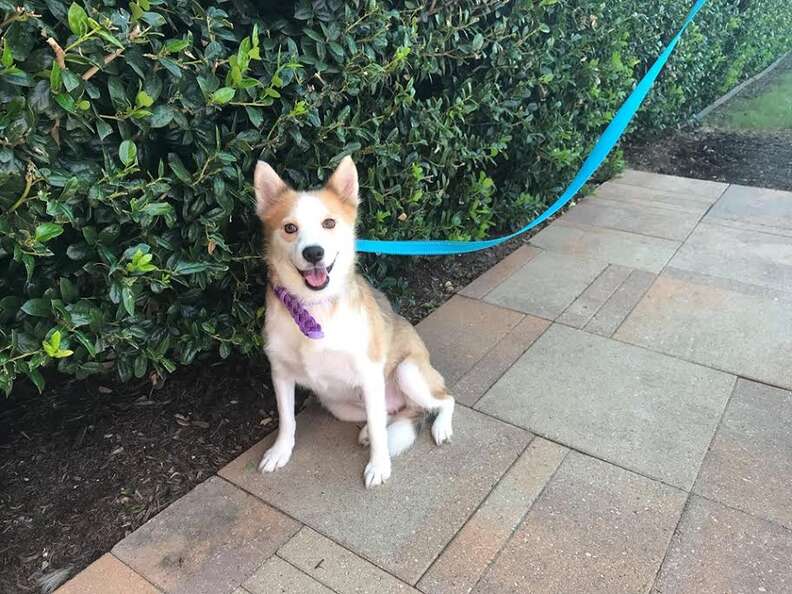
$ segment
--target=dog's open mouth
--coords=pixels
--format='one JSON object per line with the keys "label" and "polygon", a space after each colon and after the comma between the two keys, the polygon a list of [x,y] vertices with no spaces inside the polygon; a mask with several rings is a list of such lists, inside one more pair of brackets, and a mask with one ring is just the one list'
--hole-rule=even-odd
{"label": "dog's open mouth", "polygon": [[329,283],[330,279],[329,275],[333,268],[335,261],[330,266],[318,265],[306,270],[299,270],[307,287],[316,291],[324,289]]}

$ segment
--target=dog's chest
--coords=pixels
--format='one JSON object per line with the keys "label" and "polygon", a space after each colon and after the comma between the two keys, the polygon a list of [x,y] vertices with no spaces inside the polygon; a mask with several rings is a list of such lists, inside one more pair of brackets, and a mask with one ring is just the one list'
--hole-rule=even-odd
{"label": "dog's chest", "polygon": [[324,338],[314,340],[303,337],[295,322],[289,316],[278,316],[268,327],[268,355],[276,357],[294,373],[298,382],[319,394],[330,396],[336,393],[349,394],[350,389],[360,387],[361,366],[365,364],[369,330],[364,317],[348,309],[342,309],[329,315],[321,310],[311,311],[323,328]]}

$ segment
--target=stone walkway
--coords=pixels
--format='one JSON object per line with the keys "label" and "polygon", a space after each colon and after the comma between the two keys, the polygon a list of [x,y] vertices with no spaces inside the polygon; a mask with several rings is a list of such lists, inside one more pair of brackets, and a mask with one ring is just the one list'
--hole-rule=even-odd
{"label": "stone walkway", "polygon": [[438,449],[425,431],[414,448],[394,461],[393,476],[384,487],[366,492],[360,476],[368,453],[356,445],[357,427],[333,420],[313,404],[298,416],[298,443],[288,467],[263,477],[255,466],[271,435],[136,531],[60,590],[77,593],[182,592],[186,593],[469,592],[628,592],[792,592],[792,194],[629,171],[603,186],[428,317],[419,328],[458,401],[453,443]]}

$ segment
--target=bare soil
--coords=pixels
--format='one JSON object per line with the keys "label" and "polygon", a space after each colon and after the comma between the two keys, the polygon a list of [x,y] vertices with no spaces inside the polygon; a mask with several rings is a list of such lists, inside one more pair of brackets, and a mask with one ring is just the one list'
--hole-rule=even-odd
{"label": "bare soil", "polygon": [[667,133],[659,138],[627,146],[625,150],[626,161],[634,168],[666,174],[792,191],[792,131],[742,131],[708,128],[704,127],[696,128],[692,127]]}

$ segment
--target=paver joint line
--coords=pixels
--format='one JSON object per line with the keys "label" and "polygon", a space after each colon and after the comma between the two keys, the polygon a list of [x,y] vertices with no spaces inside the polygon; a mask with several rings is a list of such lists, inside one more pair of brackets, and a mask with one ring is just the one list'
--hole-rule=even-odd
{"label": "paver joint line", "polygon": [[472,518],[485,504],[488,499],[501,483],[508,474],[514,467],[535,440],[535,436],[532,436],[527,444],[493,486],[488,493],[471,512],[459,528],[440,551],[434,556],[429,565],[416,581],[413,585],[417,585],[430,571],[434,565],[443,555]]}
{"label": "paver joint line", "polygon": [[[673,530],[672,537],[676,534],[688,509],[694,490],[695,485],[700,475],[708,454],[709,454],[729,405],[733,397],[739,378],[735,377],[730,393],[722,412],[705,454],[702,458],[700,465],[693,483],[687,493],[683,508],[676,525]],[[658,566],[655,576],[652,582],[652,591],[656,588],[663,567],[670,551],[672,539],[669,540],[661,562]]]}
{"label": "paver joint line", "polygon": [[474,591],[501,554],[508,543],[523,523],[533,507],[542,497],[548,486],[553,480],[564,462],[569,455],[572,449],[567,447],[567,449],[558,465],[547,480],[529,508],[524,513],[511,532],[510,536],[506,539],[493,558],[491,559],[486,568],[481,574],[470,591]]}

